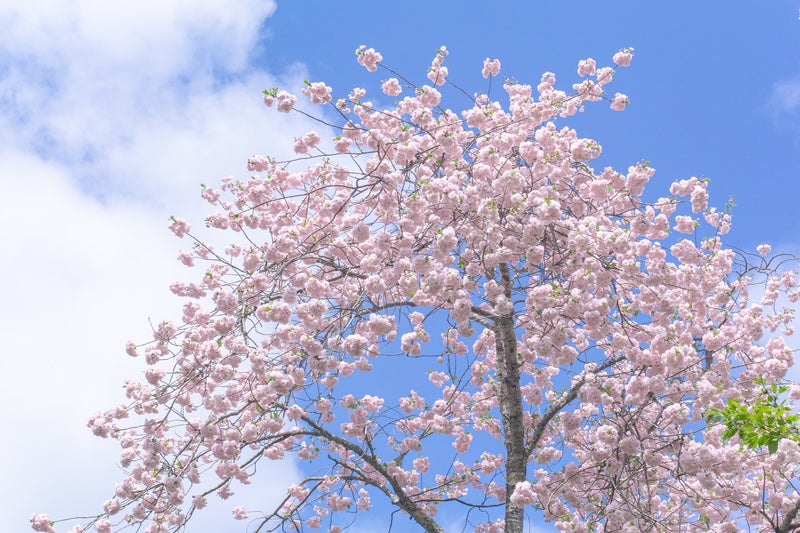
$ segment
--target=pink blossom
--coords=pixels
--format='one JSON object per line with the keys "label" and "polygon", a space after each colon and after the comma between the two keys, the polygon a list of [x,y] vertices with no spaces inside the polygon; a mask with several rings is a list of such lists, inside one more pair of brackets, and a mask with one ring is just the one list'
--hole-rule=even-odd
{"label": "pink blossom", "polygon": [[618,66],[625,67],[629,66],[633,55],[633,48],[625,48],[614,54],[613,59],[614,63]]}
{"label": "pink blossom", "polygon": [[448,74],[448,68],[444,66],[438,67],[433,67],[429,69],[427,76],[434,85],[441,86],[446,82],[446,78]]}
{"label": "pink blossom", "polygon": [[293,108],[295,104],[296,100],[295,96],[285,91],[281,91],[277,93],[277,102],[276,109],[280,112],[286,113],[290,112]]}
{"label": "pink blossom", "polygon": [[430,462],[428,457],[418,457],[413,460],[413,465],[416,470],[422,473],[427,473],[430,467]]}
{"label": "pink blossom", "polygon": [[619,442],[619,446],[620,450],[629,455],[636,454],[640,449],[640,444],[638,439],[634,435],[629,435],[624,438]]}
{"label": "pink blossom", "polygon": [[620,93],[616,93],[611,103],[611,109],[618,111],[623,111],[630,102],[627,96]]}
{"label": "pink blossom", "polygon": [[181,238],[190,231],[190,227],[188,223],[183,219],[175,217],[170,217],[171,223],[169,227],[172,232],[177,236]]}
{"label": "pink blossom", "polygon": [[421,346],[417,339],[417,333],[404,333],[401,338],[401,349],[411,355],[421,355]]}
{"label": "pink blossom", "polygon": [[579,62],[578,67],[578,76],[590,76],[595,74],[596,70],[596,63],[594,59],[588,58]]}
{"label": "pink blossom", "polygon": [[487,78],[490,76],[497,76],[499,73],[501,68],[501,64],[499,60],[495,59],[486,58],[483,64],[482,77]]}
{"label": "pink blossom", "polygon": [[138,352],[136,344],[132,341],[127,341],[126,344],[126,352],[129,356],[133,357],[137,357],[138,356]]}
{"label": "pink blossom", "polygon": [[453,443],[453,447],[455,448],[457,452],[462,454],[467,452],[473,440],[473,436],[469,433],[463,433],[459,435]]}
{"label": "pink blossom", "polygon": [[340,511],[346,510],[352,503],[352,499],[348,497],[337,495],[339,494],[329,494],[326,499],[326,503],[331,510],[335,512]]}
{"label": "pink blossom", "polygon": [[437,90],[424,84],[418,91],[418,99],[424,106],[429,107],[434,107],[438,105],[441,100],[441,93]]}
{"label": "pink blossom", "polygon": [[601,87],[613,81],[614,73],[614,69],[611,67],[604,67],[597,69],[595,77],[597,81],[597,85]]}
{"label": "pink blossom", "polygon": [[269,160],[261,156],[254,156],[249,159],[247,163],[247,167],[249,171],[256,171],[258,172],[266,170],[269,168]]}
{"label": "pink blossom", "polygon": [[189,266],[194,266],[194,257],[192,252],[186,251],[180,251],[178,258],[184,265]]}
{"label": "pink blossom", "polygon": [[311,99],[312,103],[317,104],[329,103],[332,99],[331,96],[332,88],[321,82],[312,82],[307,84],[306,88],[304,88],[302,92]]}
{"label": "pink blossom", "polygon": [[303,136],[303,141],[306,146],[310,148],[316,147],[320,141],[320,137],[315,131],[311,131]]}
{"label": "pink blossom", "polygon": [[293,403],[286,411],[286,417],[291,420],[295,420],[299,419],[304,416],[307,416],[307,412],[299,406]]}
{"label": "pink blossom", "polygon": [[519,507],[523,507],[527,505],[532,505],[538,500],[530,482],[526,480],[527,481],[520,482],[515,485],[514,490],[509,499],[511,503]]}
{"label": "pink blossom", "polygon": [[386,95],[391,96],[395,96],[399,95],[402,91],[402,89],[398,82],[397,78],[389,78],[383,82],[381,86],[382,90]]}
{"label": "pink blossom", "polygon": [[57,531],[52,527],[52,523],[45,514],[41,514],[35,515],[35,514],[31,517],[30,521],[33,529],[36,531],[51,533],[55,533]]}
{"label": "pink blossom", "polygon": [[361,45],[356,51],[358,63],[366,68],[369,72],[374,72],[377,70],[377,66],[383,59],[382,55],[371,48],[367,49],[365,45]]}
{"label": "pink blossom", "polygon": [[442,372],[431,372],[428,377],[429,381],[435,385],[441,387],[445,382],[449,380],[449,376]]}
{"label": "pink blossom", "polygon": [[758,244],[757,249],[758,253],[763,257],[764,257],[769,254],[771,250],[771,246],[768,244],[763,243],[759,245]]}
{"label": "pink blossom", "polygon": [[368,340],[361,335],[354,334],[348,336],[344,341],[343,348],[347,353],[355,357],[363,354],[368,344]]}
{"label": "pink blossom", "polygon": [[690,234],[694,232],[696,228],[696,224],[694,219],[692,217],[679,215],[675,217],[676,223],[674,227],[675,230],[681,233]]}
{"label": "pink blossom", "polygon": [[334,139],[334,147],[338,153],[347,153],[349,149],[352,142],[349,138],[341,136]]}

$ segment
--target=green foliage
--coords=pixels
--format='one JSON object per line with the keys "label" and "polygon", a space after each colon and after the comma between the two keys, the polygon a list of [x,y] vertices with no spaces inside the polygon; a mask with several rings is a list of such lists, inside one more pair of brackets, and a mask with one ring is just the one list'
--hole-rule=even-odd
{"label": "green foliage", "polygon": [[784,396],[788,387],[776,383],[768,384],[762,380],[758,383],[763,387],[763,393],[751,406],[733,398],[727,398],[724,410],[713,408],[706,411],[706,420],[710,423],[721,423],[727,428],[721,438],[726,441],[738,435],[743,444],[752,449],[765,445],[770,453],[776,452],[781,439],[789,439],[800,443],[800,415],[793,413]]}

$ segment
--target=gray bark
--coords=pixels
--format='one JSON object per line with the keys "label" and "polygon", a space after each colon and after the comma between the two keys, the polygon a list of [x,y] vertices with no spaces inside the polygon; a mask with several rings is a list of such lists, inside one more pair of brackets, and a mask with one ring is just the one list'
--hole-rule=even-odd
{"label": "gray bark", "polygon": [[[528,455],[525,445],[521,388],[520,387],[520,362],[517,351],[517,340],[515,328],[515,317],[513,310],[507,315],[497,318],[495,322],[495,345],[497,360],[497,391],[501,414],[506,452],[506,486],[505,533],[522,533],[524,520],[523,508],[513,505],[509,500],[517,483],[525,481],[527,477],[527,463]],[[512,298],[512,281],[508,266],[504,264],[500,266],[501,282],[507,298]]]}

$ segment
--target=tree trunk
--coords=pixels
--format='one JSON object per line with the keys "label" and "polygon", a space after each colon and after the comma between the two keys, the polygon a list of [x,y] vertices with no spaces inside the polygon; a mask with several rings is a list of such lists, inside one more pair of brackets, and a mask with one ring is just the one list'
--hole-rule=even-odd
{"label": "tree trunk", "polygon": [[[525,481],[527,477],[527,456],[525,448],[522,403],[520,384],[520,363],[517,352],[517,340],[515,328],[515,317],[513,309],[509,314],[496,320],[495,339],[497,362],[498,392],[506,452],[506,488],[505,533],[522,533],[524,518],[523,508],[511,504],[509,500],[517,483]],[[501,280],[504,287],[506,296],[510,299],[512,294],[512,282],[507,264],[500,265]]]}

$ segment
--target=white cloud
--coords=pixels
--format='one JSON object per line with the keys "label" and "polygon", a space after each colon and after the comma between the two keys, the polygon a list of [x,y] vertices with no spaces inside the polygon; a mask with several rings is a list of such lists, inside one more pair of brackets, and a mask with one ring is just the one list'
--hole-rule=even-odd
{"label": "white cloud", "polygon": [[275,9],[275,2],[260,0],[173,0],[169,2],[154,0],[119,0],[112,2],[101,0],[29,0],[25,3],[4,1],[0,6],[0,18],[5,36],[3,48],[13,56],[35,58],[38,63],[52,67],[68,65],[76,72],[101,71],[108,73],[130,70],[140,72],[141,80],[170,79],[177,73],[194,76],[198,70],[212,67],[228,72],[237,72],[247,67],[248,56],[257,48],[260,25]]}
{"label": "white cloud", "polygon": [[[149,338],[148,317],[157,320],[176,315],[181,305],[168,291],[169,282],[191,276],[174,258],[183,244],[166,231],[167,216],[173,213],[191,220],[196,229],[211,207],[198,200],[199,183],[215,184],[223,175],[246,175],[246,158],[255,153],[289,154],[293,137],[312,127],[308,120],[267,110],[260,101],[260,90],[268,86],[298,87],[304,68],[276,75],[252,65],[264,21],[274,9],[274,2],[256,0],[155,2],[147,1],[32,0],[24,3],[0,0],[0,147],[0,178],[5,200],[0,212],[0,275],[6,280],[0,317],[6,382],[0,390],[5,438],[0,443],[2,486],[0,490],[0,531],[26,531],[30,514],[44,511],[54,517],[96,513],[123,475],[116,466],[117,443],[94,438],[84,424],[89,414],[121,402],[123,379],[140,376],[143,362],[124,356],[125,340]],[[251,492],[242,491],[245,506],[263,510],[298,473],[292,463],[275,464],[269,475],[282,483],[253,484]],[[210,530],[234,530],[227,503],[197,517]]]}
{"label": "white cloud", "polygon": [[[120,387],[124,376],[137,376],[141,367],[122,356],[126,335],[147,336],[147,314],[175,308],[175,302],[164,289],[177,273],[166,234],[148,210],[119,206],[104,208],[71,187],[65,170],[22,153],[0,153],[0,171],[6,198],[14,198],[0,212],[0,235],[3,248],[2,274],[7,280],[0,317],[4,332],[3,359],[8,378],[0,393],[4,411],[4,427],[11,428],[18,438],[0,440],[0,453],[15,460],[3,462],[4,478],[16,480],[2,485],[0,499],[18,514],[53,505],[65,512],[85,512],[89,509],[67,509],[64,504],[77,504],[83,495],[109,495],[120,473],[114,470],[116,446],[92,438],[85,426],[87,416],[97,410],[114,406],[123,399]],[[26,515],[2,516],[1,530],[20,531]],[[81,490],[74,490],[78,479]]]}
{"label": "white cloud", "polygon": [[800,78],[778,83],[773,87],[772,98],[772,102],[777,111],[794,112],[800,109]]}
{"label": "white cloud", "polygon": [[765,103],[764,108],[766,112],[776,123],[787,126],[794,130],[798,129],[798,118],[800,118],[800,77],[796,77],[791,79],[775,83]]}
{"label": "white cloud", "polygon": [[[84,188],[100,196],[122,192],[163,200],[164,196],[179,192],[179,197],[196,194],[196,184],[216,176],[198,176],[184,170],[192,168],[192,158],[217,163],[196,166],[210,172],[230,173],[244,168],[245,159],[256,150],[287,150],[291,142],[268,132],[297,130],[296,119],[268,114],[260,103],[259,91],[268,86],[298,87],[303,69],[276,77],[247,63],[259,45],[260,25],[274,9],[274,3],[255,0],[150,2],[42,1],[0,7],[0,29],[5,31],[0,48],[5,65],[0,70],[0,143],[40,154],[45,159],[67,163]],[[263,140],[275,141],[276,146],[265,146]]]}

